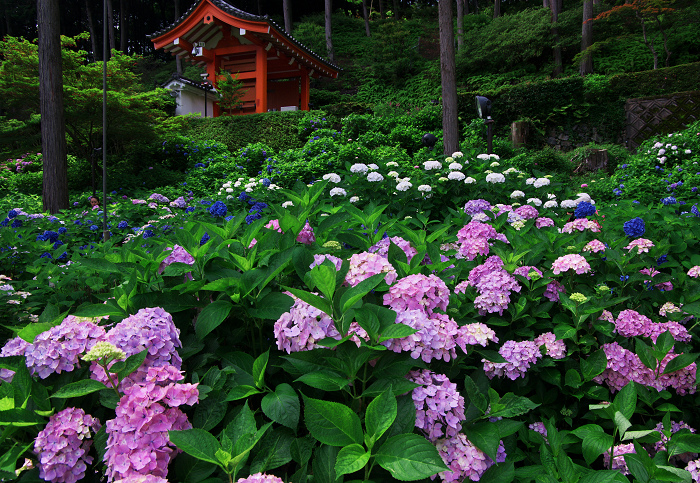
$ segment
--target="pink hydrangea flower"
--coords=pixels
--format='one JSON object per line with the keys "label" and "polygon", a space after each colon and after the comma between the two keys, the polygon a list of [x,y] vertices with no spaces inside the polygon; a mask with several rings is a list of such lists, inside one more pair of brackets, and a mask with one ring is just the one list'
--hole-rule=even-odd
{"label": "pink hydrangea flower", "polygon": [[521,266],[516,268],[513,272],[514,275],[519,275],[524,277],[528,280],[532,280],[531,279],[530,273],[533,272],[537,273],[541,278],[543,275],[542,271],[537,268],[533,266]]}
{"label": "pink hydrangea flower", "polygon": [[573,233],[574,231],[578,231],[582,232],[588,230],[592,232],[600,232],[601,228],[598,222],[594,220],[590,220],[586,218],[580,218],[573,221],[566,223],[561,230],[562,233]]}
{"label": "pink hydrangea flower", "polygon": [[554,280],[548,284],[543,295],[545,298],[552,302],[559,302],[559,293],[566,293],[566,288],[559,282]]}
{"label": "pink hydrangea flower", "polygon": [[616,332],[625,337],[630,337],[639,336],[651,338],[654,343],[663,332],[669,331],[676,341],[689,342],[691,337],[686,328],[677,322],[670,321],[663,323],[658,323],[654,322],[649,318],[633,310],[624,310],[619,313],[617,318],[614,323]]}
{"label": "pink hydrangea flower", "polygon": [[350,259],[350,265],[349,270],[346,276],[346,281],[349,285],[354,287],[362,281],[376,274],[382,273],[386,273],[385,280],[388,285],[392,285],[398,276],[396,271],[392,265],[384,258],[377,254],[367,252],[363,252],[358,254],[353,254]]}
{"label": "pink hydrangea flower", "polygon": [[[465,437],[467,436],[461,433],[449,438],[441,439],[436,442],[436,447],[446,465],[450,468],[438,474],[443,481],[450,483],[454,482],[475,481],[479,481],[484,472],[494,464],[494,462]],[[501,440],[497,452],[497,463],[505,462],[506,457],[505,448]],[[435,479],[434,475],[431,479]]]}
{"label": "pink hydrangea flower", "polygon": [[637,238],[629,243],[625,248],[631,251],[636,247],[639,253],[648,253],[650,248],[655,246],[653,242],[647,239],[641,238]]}
{"label": "pink hydrangea flower", "polygon": [[529,424],[528,427],[529,429],[534,431],[540,434],[546,438],[547,434],[547,430],[543,422],[534,422],[536,423]]}
{"label": "pink hydrangea flower", "polygon": [[428,440],[434,442],[439,439],[446,437],[450,438],[460,433],[462,427],[461,422],[465,419],[464,410],[464,398],[460,395],[456,385],[443,374],[437,374],[427,369],[411,371],[408,375],[408,379],[421,386],[412,390],[412,397],[416,410],[416,417],[415,426],[423,432]]}
{"label": "pink hydrangea flower", "polygon": [[107,476],[110,481],[141,475],[150,475],[166,479],[170,460],[179,450],[169,441],[168,430],[184,430],[192,427],[187,417],[178,407],[183,404],[194,405],[198,400],[198,389],[196,384],[187,384],[177,383],[184,378],[179,370],[172,366],[149,367],[144,380],[124,389],[123,394],[115,410],[116,417],[105,424],[108,436],[104,460],[107,465]]}
{"label": "pink hydrangea flower", "polygon": [[562,340],[557,340],[555,334],[551,332],[546,332],[537,337],[534,341],[538,346],[544,345],[548,356],[554,359],[563,359],[566,355],[566,343]]}
{"label": "pink hydrangea flower", "polygon": [[279,224],[279,220],[278,219],[274,219],[269,222],[264,227],[276,231],[280,233],[284,233],[283,232]]}
{"label": "pink hydrangea flower", "polygon": [[583,256],[576,254],[568,254],[558,258],[553,262],[552,267],[554,274],[558,274],[570,270],[574,270],[577,274],[581,274],[590,272],[591,268],[589,264]]}
{"label": "pink hydrangea flower", "polygon": [[69,407],[51,416],[47,425],[37,436],[34,443],[34,450],[38,456],[40,478],[56,483],[60,482],[74,483],[84,478],[87,465],[92,464],[93,458],[87,454],[93,442],[92,435],[98,431],[101,425],[98,419],[92,417],[79,408]]}
{"label": "pink hydrangea flower", "polygon": [[688,270],[687,274],[689,277],[696,278],[700,277],[700,266],[694,266]]}
{"label": "pink hydrangea flower", "polygon": [[[7,341],[0,352],[0,357],[19,356],[25,355],[25,351],[31,345],[20,337],[15,337]],[[0,367],[0,380],[4,382],[11,383],[15,373],[14,371]]]}
{"label": "pink hydrangea flower", "polygon": [[376,253],[387,259],[389,248],[392,243],[396,245],[405,253],[408,262],[410,262],[412,258],[417,252],[417,250],[411,246],[409,242],[401,237],[396,236],[389,238],[384,238],[367,250],[371,253]]}
{"label": "pink hydrangea flower", "polygon": [[408,309],[415,310],[422,310],[429,316],[433,313],[434,309],[446,310],[449,302],[449,290],[446,285],[441,279],[434,275],[413,274],[398,280],[383,297],[383,303],[397,312],[397,313]]}
{"label": "pink hydrangea flower", "polygon": [[522,205],[515,209],[513,212],[525,219],[533,219],[539,217],[539,212],[534,206],[530,205]]}
{"label": "pink hydrangea flower", "polygon": [[310,245],[315,242],[316,238],[313,229],[307,221],[303,228],[297,236],[296,241],[305,244]]}
{"label": "pink hydrangea flower", "polygon": [[269,475],[261,473],[257,473],[246,478],[241,478],[237,480],[237,483],[284,483],[282,479],[278,477],[273,475]]}
{"label": "pink hydrangea flower", "polygon": [[555,225],[554,220],[548,217],[538,217],[535,222],[535,225],[538,229],[546,227],[550,227]]}
{"label": "pink hydrangea flower", "polygon": [[604,251],[605,251],[605,247],[604,243],[596,239],[589,242],[584,246],[583,251],[586,252],[598,253]]}
{"label": "pink hydrangea flower", "polygon": [[[166,250],[172,250],[170,254],[163,260],[159,266],[157,273],[162,274],[165,270],[165,268],[173,263],[184,263],[192,266],[195,262],[195,259],[187,251],[183,246],[176,245],[171,249],[166,247]],[[191,272],[188,272],[185,277],[190,280],[194,280]]]}
{"label": "pink hydrangea flower", "polygon": [[332,255],[326,254],[314,254],[314,262],[309,266],[310,270],[316,266],[320,265],[326,260],[330,260],[335,266],[337,271],[340,271],[343,261],[343,260],[339,258]]}
{"label": "pink hydrangea flower", "polygon": [[619,470],[624,475],[629,475],[630,473],[623,455],[636,452],[633,443],[626,444],[621,444],[613,447],[613,457],[612,466],[610,463],[610,453],[608,452],[603,453],[604,463],[608,469]]}
{"label": "pink hydrangea flower", "polygon": [[473,323],[459,327],[456,339],[456,343],[466,354],[467,352],[466,345],[479,345],[485,348],[489,341],[496,343],[498,342],[495,332],[486,325],[482,323]]}
{"label": "pink hydrangea flower", "polygon": [[115,481],[112,483],[168,483],[168,480],[166,479],[148,474],[149,475],[130,475],[124,478]]}

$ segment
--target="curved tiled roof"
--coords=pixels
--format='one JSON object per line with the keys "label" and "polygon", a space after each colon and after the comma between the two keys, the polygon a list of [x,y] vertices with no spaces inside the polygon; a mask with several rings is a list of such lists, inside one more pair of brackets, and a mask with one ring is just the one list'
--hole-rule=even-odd
{"label": "curved tiled roof", "polygon": [[312,57],[321,62],[338,71],[342,70],[341,68],[322,57],[300,42],[278,25],[267,15],[261,16],[248,13],[233,6],[222,0],[201,0],[194,4],[178,19],[168,26],[146,37],[153,39],[162,35],[173,29],[185,21],[194,10],[204,1],[208,1],[223,11],[238,18],[251,21],[263,22],[274,28],[278,33]]}

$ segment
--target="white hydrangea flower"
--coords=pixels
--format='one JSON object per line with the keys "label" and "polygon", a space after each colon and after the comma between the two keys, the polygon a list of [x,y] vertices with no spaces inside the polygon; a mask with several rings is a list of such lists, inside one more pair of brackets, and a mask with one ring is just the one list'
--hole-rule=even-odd
{"label": "white hydrangea flower", "polygon": [[372,170],[378,170],[379,168],[380,167],[376,164],[373,163],[368,165],[368,168]]}
{"label": "white hydrangea flower", "polygon": [[538,198],[528,198],[527,200],[527,204],[531,204],[538,207],[542,205],[542,201]]}
{"label": "white hydrangea flower", "polygon": [[229,182],[225,183],[224,183],[222,187],[225,188],[231,188],[231,183]]}
{"label": "white hydrangea flower", "polygon": [[241,181],[236,181],[233,186],[237,188],[241,186],[242,185]]}
{"label": "white hydrangea flower", "polygon": [[513,173],[517,173],[518,171],[518,170],[512,167],[511,167],[507,169],[502,173],[506,175]]}
{"label": "white hydrangea flower", "polygon": [[513,222],[510,225],[518,231],[520,231],[525,225],[525,221],[523,220],[517,220]]}
{"label": "white hydrangea flower", "polygon": [[250,182],[252,183],[247,183],[245,186],[246,190],[248,189],[252,189],[251,190],[257,186],[258,185],[254,182]]}
{"label": "white hydrangea flower", "polygon": [[379,182],[384,180],[384,178],[380,173],[373,171],[374,172],[370,172],[367,176],[367,181],[372,182]]}
{"label": "white hydrangea flower", "polygon": [[324,180],[328,180],[333,183],[338,183],[341,181],[341,177],[338,174],[334,173],[329,173],[324,175],[322,179]]}
{"label": "white hydrangea flower", "polygon": [[336,187],[330,190],[330,195],[331,197],[338,196],[343,196],[343,197],[347,195],[345,189],[338,187]]}
{"label": "white hydrangea flower", "polygon": [[284,208],[288,208],[294,206],[293,202],[291,201],[286,201],[282,203],[282,207]]}
{"label": "white hydrangea flower", "polygon": [[476,182],[476,181],[477,180],[472,177],[468,177],[464,180],[465,184],[472,184]]}
{"label": "white hydrangea flower", "polygon": [[231,193],[235,190],[233,188],[229,187],[227,189],[226,187],[226,191],[227,193]]}
{"label": "white hydrangea flower", "polygon": [[491,173],[486,176],[486,181],[490,183],[504,183],[505,181],[505,177],[503,174],[499,173]]}
{"label": "white hydrangea flower", "polygon": [[671,147],[672,150],[676,150],[678,149],[677,146],[674,145],[672,146]]}
{"label": "white hydrangea flower", "polygon": [[351,166],[350,171],[353,173],[357,173],[366,174],[369,169],[367,165],[363,163],[356,163]]}
{"label": "white hydrangea flower", "polygon": [[399,175],[398,172],[394,171],[391,171],[386,175],[393,178],[398,178]]}
{"label": "white hydrangea flower", "polygon": [[254,191],[254,189],[250,187],[248,187],[244,190],[248,193],[250,193]]}
{"label": "white hydrangea flower", "polygon": [[551,208],[557,208],[558,205],[556,201],[552,200],[548,200],[550,201],[545,202],[543,206],[548,209]]}
{"label": "white hydrangea flower", "polygon": [[361,199],[357,196],[354,196],[349,199],[350,203],[355,203],[359,201]]}
{"label": "white hydrangea flower", "polygon": [[532,177],[527,179],[526,180],[526,184],[529,185],[533,185],[535,183],[536,179],[537,178]]}
{"label": "white hydrangea flower", "polygon": [[578,203],[576,200],[565,200],[561,202],[560,206],[565,209],[577,208]]}
{"label": "white hydrangea flower", "polygon": [[466,176],[461,172],[459,171],[453,171],[449,173],[448,178],[449,180],[453,180],[460,181],[464,180]]}
{"label": "white hydrangea flower", "polygon": [[664,164],[667,159],[667,157],[665,156],[661,157],[656,159],[658,160],[660,164]]}
{"label": "white hydrangea flower", "polygon": [[495,160],[498,161],[500,160],[500,157],[499,156],[495,154],[491,154],[490,157],[490,158]]}
{"label": "white hydrangea flower", "polygon": [[425,171],[426,170],[427,171],[431,170],[440,169],[442,168],[442,164],[438,161],[434,160],[428,160],[423,163]]}
{"label": "white hydrangea flower", "polygon": [[556,195],[551,193],[548,193],[547,195],[548,199],[552,200],[556,198]]}
{"label": "white hydrangea flower", "polygon": [[487,214],[483,212],[479,212],[471,216],[471,220],[473,221],[486,222],[490,220],[490,218]]}
{"label": "white hydrangea flower", "polygon": [[387,167],[397,167],[400,165],[396,162],[392,161],[388,162],[386,164]]}
{"label": "white hydrangea flower", "polygon": [[491,167],[496,167],[500,166],[500,163],[496,161],[495,161],[490,164]]}
{"label": "white hydrangea flower", "polygon": [[661,148],[658,152],[658,155],[664,155],[666,152],[666,150],[662,148],[662,150]]}
{"label": "white hydrangea flower", "polygon": [[412,187],[412,185],[410,182],[406,181],[403,181],[398,184],[397,183],[396,189],[399,191],[406,191]]}
{"label": "white hydrangea flower", "polygon": [[431,192],[432,190],[431,186],[429,185],[421,185],[417,187],[418,191],[425,193]]}
{"label": "white hydrangea flower", "polygon": [[689,149],[687,149],[683,152],[686,154],[691,154],[691,150]]}
{"label": "white hydrangea flower", "polygon": [[490,159],[490,156],[487,154],[479,154],[477,157],[477,159],[484,161],[486,161]]}
{"label": "white hydrangea flower", "polygon": [[456,159],[464,156],[462,152],[458,151],[457,151],[452,154],[452,158]]}
{"label": "white hydrangea flower", "polygon": [[444,161],[447,163],[451,163],[454,162],[454,158],[450,156],[451,157],[446,157]]}
{"label": "white hydrangea flower", "polygon": [[524,192],[519,190],[516,190],[511,193],[510,198],[514,199],[526,197]]}
{"label": "white hydrangea flower", "polygon": [[580,200],[589,202],[589,203],[593,204],[590,196],[586,193],[578,193],[577,196]]}
{"label": "white hydrangea flower", "polygon": [[449,164],[448,168],[451,170],[456,171],[460,171],[463,167],[463,165],[459,163],[455,162],[453,162]]}
{"label": "white hydrangea flower", "polygon": [[541,187],[550,185],[550,180],[547,178],[537,178],[534,182],[533,184],[535,188],[539,188]]}

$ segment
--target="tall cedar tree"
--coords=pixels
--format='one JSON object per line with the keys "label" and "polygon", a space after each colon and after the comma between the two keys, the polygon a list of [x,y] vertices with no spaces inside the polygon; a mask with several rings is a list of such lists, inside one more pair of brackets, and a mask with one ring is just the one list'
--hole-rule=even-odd
{"label": "tall cedar tree", "polygon": [[291,0],[283,0],[283,13],[286,33],[290,35],[292,34],[293,23],[292,18],[292,11]]}
{"label": "tall cedar tree", "polygon": [[332,0],[325,0],[325,29],[326,43],[328,58],[331,62],[335,62],[335,57],[332,40]]}
{"label": "tall cedar tree", "polygon": [[452,0],[441,0],[438,5],[440,40],[440,53],[443,123],[443,138],[444,154],[449,155],[458,150],[459,144],[458,116],[457,105],[456,74],[452,5]]}
{"label": "tall cedar tree", "polygon": [[593,64],[592,53],[589,49],[593,43],[593,24],[591,20],[593,17],[593,0],[585,0],[583,4],[582,33],[581,51],[584,55],[581,59],[579,66],[579,72],[581,76],[593,73]]}
{"label": "tall cedar tree", "polygon": [[550,0],[551,19],[552,25],[551,31],[554,41],[553,55],[554,59],[554,70],[552,76],[555,77],[559,76],[563,72],[562,53],[562,48],[561,50],[559,31],[557,25],[559,13],[561,13],[562,5],[562,0]]}
{"label": "tall cedar tree", "polygon": [[63,86],[60,29],[59,0],[37,0],[38,45],[42,150],[43,158],[43,209],[53,214],[69,207],[65,126],[63,103]]}
{"label": "tall cedar tree", "polygon": [[362,0],[363,18],[364,16],[365,29],[366,35],[367,37],[371,37],[370,27],[369,22],[369,18],[366,0]]}

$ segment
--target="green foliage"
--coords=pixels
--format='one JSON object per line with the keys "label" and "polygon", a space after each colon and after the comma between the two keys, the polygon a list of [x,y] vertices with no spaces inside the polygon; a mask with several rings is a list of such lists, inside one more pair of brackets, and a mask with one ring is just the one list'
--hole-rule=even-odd
{"label": "green foliage", "polygon": [[232,76],[230,72],[222,69],[219,73],[219,76],[217,82],[217,91],[220,97],[219,100],[219,104],[222,109],[230,114],[233,110],[242,105],[242,98],[248,90],[242,90],[243,82],[238,79],[238,74]]}

